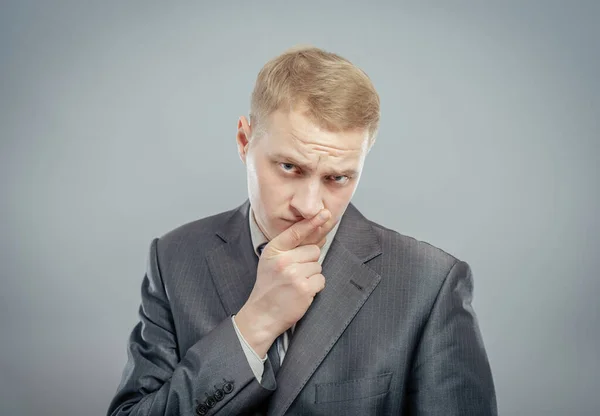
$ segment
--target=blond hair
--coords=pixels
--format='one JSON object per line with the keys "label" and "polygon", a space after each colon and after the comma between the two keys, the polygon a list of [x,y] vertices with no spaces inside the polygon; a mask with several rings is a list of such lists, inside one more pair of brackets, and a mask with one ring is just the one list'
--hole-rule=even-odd
{"label": "blond hair", "polygon": [[263,131],[268,117],[275,111],[282,109],[300,109],[309,119],[320,127],[333,132],[347,131],[359,129],[367,129],[369,136],[369,148],[373,145],[378,131],[380,115],[380,101],[379,96],[366,73],[341,56],[310,46],[302,46],[290,49],[266,63],[258,75],[251,99],[250,118],[254,131]]}

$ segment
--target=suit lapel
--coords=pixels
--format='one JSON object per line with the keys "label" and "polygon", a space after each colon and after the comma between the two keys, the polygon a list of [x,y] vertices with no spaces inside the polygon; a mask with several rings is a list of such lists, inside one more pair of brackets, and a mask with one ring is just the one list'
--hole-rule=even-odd
{"label": "suit lapel", "polygon": [[365,264],[381,253],[381,247],[377,236],[367,220],[350,203],[342,219],[336,235],[323,264],[323,274],[326,279],[326,288],[318,294],[302,320],[298,322],[283,363],[277,375],[277,388],[270,401],[269,413],[278,416],[284,414],[321,363],[380,281],[382,277]]}
{"label": "suit lapel", "polygon": [[206,257],[209,268],[212,275],[214,284],[226,311],[230,315],[236,314],[249,297],[255,282],[258,259],[253,250],[248,223],[249,201],[247,201],[236,210],[217,234],[225,243],[209,252]]}
{"label": "suit lapel", "polygon": [[[278,415],[284,414],[378,284],[381,276],[365,264],[381,253],[381,246],[377,236],[369,223],[353,205],[349,203],[323,264],[323,273],[326,279],[326,288],[318,294],[304,317],[298,322],[283,363],[277,374],[277,388],[269,402],[269,414]],[[217,234],[224,243],[208,253],[206,258],[215,286],[226,312],[230,315],[237,313],[248,298],[255,282],[258,259],[253,251],[248,222],[249,200],[234,211]]]}

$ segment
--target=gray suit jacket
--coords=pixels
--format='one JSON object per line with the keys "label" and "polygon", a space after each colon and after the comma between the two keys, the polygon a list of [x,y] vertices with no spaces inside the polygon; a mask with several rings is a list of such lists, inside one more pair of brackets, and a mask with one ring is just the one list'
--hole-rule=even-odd
{"label": "gray suit jacket", "polygon": [[256,380],[245,357],[230,318],[246,301],[254,285],[258,260],[252,249],[248,223],[249,201],[235,209],[182,226],[151,242],[147,271],[143,280],[139,322],[132,331],[128,345],[128,360],[118,389],[107,415],[231,415],[256,414],[283,415],[497,415],[493,380],[476,317],[471,305],[473,280],[469,265],[437,248],[370,222],[350,203],[322,267],[327,283],[297,326],[282,365],[278,371],[271,357],[266,361],[262,384]]}

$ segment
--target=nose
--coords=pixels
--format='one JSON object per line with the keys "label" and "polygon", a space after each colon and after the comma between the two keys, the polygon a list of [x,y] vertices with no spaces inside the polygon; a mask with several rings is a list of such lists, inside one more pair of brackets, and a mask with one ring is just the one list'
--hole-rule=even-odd
{"label": "nose", "polygon": [[291,203],[292,208],[296,211],[298,215],[304,218],[313,218],[324,206],[322,199],[320,185],[318,181],[309,180],[304,183],[300,184],[293,196]]}

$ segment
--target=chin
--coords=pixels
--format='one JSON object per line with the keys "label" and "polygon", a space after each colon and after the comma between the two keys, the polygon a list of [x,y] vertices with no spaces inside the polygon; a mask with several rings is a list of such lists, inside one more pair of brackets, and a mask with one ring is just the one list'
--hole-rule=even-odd
{"label": "chin", "polygon": [[280,229],[285,229],[292,225],[293,223],[294,222],[284,219],[280,218],[278,219],[277,220],[275,225],[274,223],[275,228]]}
{"label": "chin", "polygon": [[286,219],[279,218],[273,226],[279,233],[287,229],[295,223],[295,221],[286,220]]}
{"label": "chin", "polygon": [[270,220],[266,231],[271,235],[270,239],[271,239],[275,237],[284,231],[292,225],[292,223],[279,218],[275,218]]}

